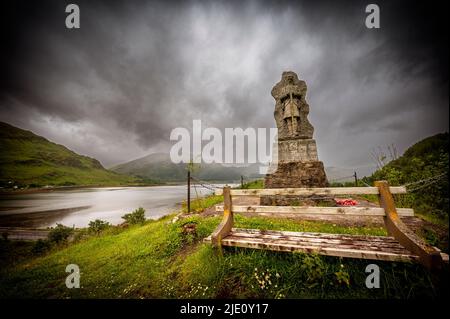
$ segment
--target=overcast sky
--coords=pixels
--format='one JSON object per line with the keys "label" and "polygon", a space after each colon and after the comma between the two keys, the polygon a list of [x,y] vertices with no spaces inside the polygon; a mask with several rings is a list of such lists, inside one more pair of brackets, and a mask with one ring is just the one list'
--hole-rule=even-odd
{"label": "overcast sky", "polygon": [[[79,153],[97,158],[107,167],[155,152],[168,151],[173,143],[169,139],[171,130],[176,127],[191,128],[193,119],[202,119],[204,127],[276,127],[273,115],[274,101],[269,92],[286,70],[295,71],[308,85],[307,100],[310,106],[309,120],[314,127],[320,160],[327,166],[354,167],[375,164],[369,155],[372,148],[394,143],[400,152],[424,137],[448,130],[448,39],[446,15],[448,11],[437,0],[414,8],[406,2],[376,2],[381,8],[381,29],[366,29],[364,22],[366,17],[365,8],[369,1],[355,1],[340,5],[335,1],[326,2],[210,1],[162,2],[127,1],[5,1],[1,5],[2,50],[1,55],[0,120],[32,131]],[[65,5],[77,2],[81,11],[81,29],[65,28]]]}

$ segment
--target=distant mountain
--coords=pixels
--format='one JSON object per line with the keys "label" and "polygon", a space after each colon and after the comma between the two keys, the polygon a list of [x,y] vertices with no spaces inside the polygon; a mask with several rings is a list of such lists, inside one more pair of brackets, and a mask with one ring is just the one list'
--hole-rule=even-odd
{"label": "distant mountain", "polygon": [[33,187],[54,186],[89,185],[106,185],[110,186],[119,185],[134,184],[139,181],[137,178],[123,175],[105,169],[98,160],[85,156],[80,155],[72,151],[61,145],[53,143],[44,138],[33,133],[13,126],[0,121],[0,187],[24,187],[29,186]]}
{"label": "distant mountain", "polygon": [[[171,160],[169,154],[161,153],[154,153],[138,159],[109,168],[118,173],[133,175],[142,178],[148,178],[164,182],[178,182],[185,181],[187,173],[186,164],[174,164]],[[194,170],[192,176],[205,181],[235,181],[240,180],[241,175],[250,178],[257,178],[263,176],[258,174],[258,169],[259,165],[254,164],[247,167],[243,167],[225,166],[217,163],[209,164],[202,163],[194,166]]]}
{"label": "distant mountain", "polygon": [[[186,164],[173,164],[168,153],[154,153],[138,159],[109,168],[115,172],[137,176],[143,178],[149,178],[165,182],[180,182],[186,180]],[[260,178],[264,177],[259,172],[259,164],[252,164],[245,167],[228,166],[220,164],[207,164],[201,163],[196,169],[192,175],[202,180],[217,181],[238,181],[242,175],[246,180]],[[329,167],[325,168],[328,179],[342,182],[353,180],[353,174],[356,169],[358,177],[370,175],[374,169],[365,167],[352,169],[348,168]]]}

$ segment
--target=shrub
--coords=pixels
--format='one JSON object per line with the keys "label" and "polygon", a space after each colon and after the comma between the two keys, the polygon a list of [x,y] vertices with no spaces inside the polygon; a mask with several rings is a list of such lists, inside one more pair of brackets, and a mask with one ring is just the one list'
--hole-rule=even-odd
{"label": "shrub", "polygon": [[89,222],[89,230],[90,232],[99,233],[109,227],[111,225],[107,222],[99,219],[96,219],[96,220]]}
{"label": "shrub", "polygon": [[340,266],[341,269],[338,271],[333,274],[335,274],[335,278],[338,283],[338,284],[343,285],[350,286],[350,276],[348,272],[344,270],[344,266],[342,263]]}
{"label": "shrub", "polygon": [[61,224],[57,224],[57,226],[51,229],[48,235],[48,241],[51,243],[56,243],[56,244],[60,243],[65,242],[68,238],[73,232],[73,228],[67,227]]}
{"label": "shrub", "polygon": [[132,224],[140,224],[144,222],[145,222],[145,209],[144,209],[141,207],[138,208],[131,213],[126,214],[120,218],[124,219],[127,223]]}
{"label": "shrub", "polygon": [[429,217],[435,217],[448,227],[449,187],[448,179],[449,167],[449,155],[448,151],[449,139],[449,133],[435,135],[425,139],[408,148],[402,156],[390,162],[375,172],[369,177],[365,181],[371,184],[377,180],[386,180],[392,185],[408,185],[408,194],[394,196],[396,201],[397,207],[412,207],[416,212]]}
{"label": "shrub", "polygon": [[73,242],[79,242],[86,238],[88,238],[90,234],[90,230],[87,228],[83,228],[76,231],[73,237]]}
{"label": "shrub", "polygon": [[50,249],[51,245],[51,243],[47,240],[38,239],[34,244],[32,249],[32,253],[35,254],[41,254]]}

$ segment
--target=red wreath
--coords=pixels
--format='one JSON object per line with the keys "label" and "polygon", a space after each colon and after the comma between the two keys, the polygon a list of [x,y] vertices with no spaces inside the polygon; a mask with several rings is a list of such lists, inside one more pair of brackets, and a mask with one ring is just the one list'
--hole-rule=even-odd
{"label": "red wreath", "polygon": [[342,206],[353,206],[358,205],[358,202],[356,200],[350,199],[335,199],[336,204]]}

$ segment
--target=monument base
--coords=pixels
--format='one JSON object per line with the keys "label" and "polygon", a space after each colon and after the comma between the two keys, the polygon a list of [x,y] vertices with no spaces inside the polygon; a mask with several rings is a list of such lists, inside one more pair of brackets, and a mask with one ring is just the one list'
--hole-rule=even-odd
{"label": "monument base", "polygon": [[[277,169],[274,173],[266,175],[264,188],[293,188],[316,187],[327,187],[328,185],[323,163],[319,161],[312,162],[299,162],[279,163]],[[292,205],[307,204],[308,198],[301,196],[261,196],[261,205],[271,205],[283,206]],[[316,199],[319,196],[315,196]]]}

